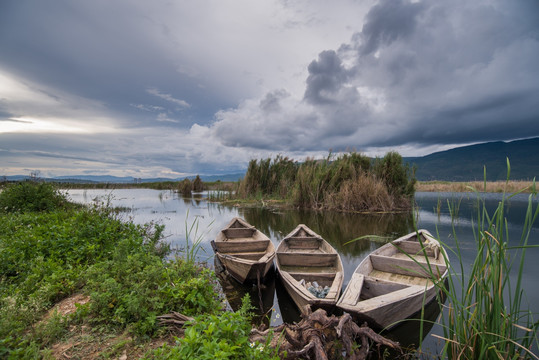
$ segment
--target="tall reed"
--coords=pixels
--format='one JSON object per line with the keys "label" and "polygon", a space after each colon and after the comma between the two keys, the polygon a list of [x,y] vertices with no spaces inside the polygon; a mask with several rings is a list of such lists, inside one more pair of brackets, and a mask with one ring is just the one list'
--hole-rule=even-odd
{"label": "tall reed", "polygon": [[415,182],[414,173],[403,163],[399,153],[388,153],[384,158],[378,159],[371,166],[371,159],[356,152],[352,152],[335,157],[330,153],[325,159],[317,160],[308,158],[302,163],[297,163],[288,158],[279,155],[274,159],[251,160],[244,178],[240,183],[236,194],[240,198],[259,198],[268,197],[286,199],[295,207],[304,208],[349,211],[386,211],[410,208]]}
{"label": "tall reed", "polygon": [[185,240],[184,259],[189,263],[196,263],[198,254],[201,249],[204,253],[205,251],[202,244],[213,223],[213,221],[209,224],[207,229],[201,233],[199,231],[199,220],[197,216],[193,221],[189,223],[189,209],[186,214],[185,225]]}
{"label": "tall reed", "polygon": [[[539,207],[533,205],[533,198],[536,194],[535,182],[533,182],[519,245],[510,245],[508,226],[505,214],[507,200],[526,189],[511,195],[503,194],[502,199],[493,213],[489,213],[484,200],[476,189],[470,189],[477,193],[478,201],[477,214],[474,223],[474,232],[477,253],[469,271],[465,271],[462,258],[461,248],[457,239],[453,251],[459,262],[450,269],[446,287],[439,287],[448,300],[445,306],[447,317],[441,317],[445,343],[442,355],[450,359],[504,359],[539,358],[531,349],[532,345],[537,347],[537,333],[539,325],[530,311],[525,309],[524,294],[522,283],[526,250],[538,246],[529,243],[533,225],[539,214]],[[448,202],[451,213],[459,211]],[[507,180],[509,182],[510,166],[507,160],[508,171]],[[455,225],[453,233],[456,240]],[[511,278],[516,278],[516,284]]]}

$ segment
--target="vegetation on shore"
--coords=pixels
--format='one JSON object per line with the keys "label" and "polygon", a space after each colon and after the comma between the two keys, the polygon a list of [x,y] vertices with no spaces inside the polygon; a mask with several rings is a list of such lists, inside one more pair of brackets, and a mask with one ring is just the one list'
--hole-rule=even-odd
{"label": "vegetation on shore", "polygon": [[507,193],[507,194],[519,192],[529,193],[532,192],[533,181],[489,181],[485,182],[477,181],[460,182],[446,181],[418,181],[416,185],[416,191],[421,192],[473,192],[473,189],[482,189],[482,191],[492,193]]}
{"label": "vegetation on shore", "polygon": [[[253,348],[242,333],[251,326],[246,311],[234,317],[222,311],[222,303],[216,288],[213,272],[189,259],[179,257],[169,261],[172,254],[168,245],[161,241],[162,227],[152,225],[140,226],[120,218],[113,208],[103,207],[88,208],[72,204],[49,183],[24,182],[6,187],[0,193],[0,358],[12,359],[73,357],[78,358],[117,358],[124,355],[130,358],[146,356],[164,359],[174,358],[176,343],[182,342],[182,351],[201,351],[201,358],[248,358],[269,359],[276,358],[270,348]],[[199,349],[200,344],[176,340],[158,325],[158,316],[176,311],[195,317],[195,324],[208,324],[208,316],[214,323],[207,333],[213,332],[212,342]],[[231,346],[227,341],[232,338],[236,341]],[[152,348],[160,349],[152,355]]]}
{"label": "vegetation on shore", "polygon": [[391,152],[373,162],[367,157],[355,152],[337,156],[329,155],[323,160],[308,159],[299,164],[287,157],[277,156],[273,159],[251,160],[244,178],[239,182],[237,190],[229,195],[229,199],[235,200],[256,199],[267,200],[284,199],[287,204],[294,207],[321,210],[354,211],[358,212],[369,211],[383,212],[410,209],[414,193],[415,180],[412,169],[402,162],[402,157],[397,153]]}
{"label": "vegetation on shore", "polygon": [[[440,301],[440,305],[445,308],[446,312],[441,321],[445,343],[441,356],[450,359],[519,359],[538,358],[533,349],[537,350],[539,324],[534,313],[526,309],[525,294],[522,284],[526,251],[539,245],[531,243],[531,234],[539,213],[539,208],[532,200],[537,194],[534,181],[530,186],[508,194],[504,192],[502,199],[493,213],[489,213],[484,200],[476,189],[478,205],[477,213],[473,220],[476,249],[476,254],[470,269],[463,268],[463,250],[458,240],[457,231],[453,223],[454,244],[443,244],[459,261],[452,264],[446,284],[439,284],[441,298],[448,300]],[[506,203],[511,197],[525,191],[530,192],[526,214],[520,240],[510,239],[506,217]],[[458,216],[458,209],[449,204],[451,216]],[[510,188],[509,175],[510,169],[508,161],[507,185],[506,189]],[[488,191],[487,182],[483,181],[482,192]],[[438,274],[431,274],[435,279]]]}

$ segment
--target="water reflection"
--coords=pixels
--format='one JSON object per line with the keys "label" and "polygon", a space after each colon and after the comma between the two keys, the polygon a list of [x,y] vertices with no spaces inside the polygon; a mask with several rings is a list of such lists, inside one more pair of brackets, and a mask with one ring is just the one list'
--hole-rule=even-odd
{"label": "water reflection", "polygon": [[413,218],[412,213],[371,215],[359,214],[350,214],[334,212],[304,211],[273,211],[266,209],[251,208],[240,210],[240,214],[250,223],[272,238],[280,240],[284,237],[299,224],[304,224],[323,237],[342,255],[354,257],[362,254],[370,248],[368,241],[358,241],[347,244],[350,240],[363,236],[370,235],[383,236],[392,239],[411,232],[413,228]]}
{"label": "water reflection", "polygon": [[276,281],[275,271],[273,267],[264,279],[264,282],[260,288],[253,283],[249,283],[242,285],[229,275],[218,258],[214,257],[215,272],[230,308],[234,311],[239,310],[242,304],[242,300],[245,295],[249,295],[252,308],[255,315],[253,318],[253,324],[257,326],[263,324],[268,328],[270,324],[270,319],[274,310],[275,287]]}

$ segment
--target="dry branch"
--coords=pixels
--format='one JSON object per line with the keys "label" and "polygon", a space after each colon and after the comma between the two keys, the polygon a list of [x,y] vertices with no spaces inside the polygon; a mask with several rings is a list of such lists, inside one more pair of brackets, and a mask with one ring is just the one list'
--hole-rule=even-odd
{"label": "dry branch", "polygon": [[[274,347],[278,347],[281,354],[287,354],[286,358],[291,359],[301,357],[322,360],[334,358],[339,358],[344,354],[347,358],[355,360],[366,359],[369,352],[371,342],[401,351],[399,344],[385,338],[375,332],[365,325],[361,327],[354,323],[350,315],[346,314],[340,317],[332,316],[328,317],[324,310],[320,309],[307,316],[297,324],[285,324],[263,331],[255,329],[251,330],[251,341],[265,342],[268,336],[273,333],[270,342]],[[361,346],[353,346],[354,342],[358,342]]]}

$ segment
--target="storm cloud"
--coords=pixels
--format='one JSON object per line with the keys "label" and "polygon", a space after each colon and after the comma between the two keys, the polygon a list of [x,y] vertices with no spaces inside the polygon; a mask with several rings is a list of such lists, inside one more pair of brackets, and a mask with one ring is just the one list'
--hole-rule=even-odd
{"label": "storm cloud", "polygon": [[[304,96],[288,103],[281,113],[292,130],[310,136],[285,147],[289,149],[322,148],[344,149],[353,147],[360,149],[398,147],[413,144],[419,148],[497,140],[524,138],[539,135],[539,64],[535,61],[539,55],[539,3],[530,1],[518,3],[500,1],[466,2],[417,2],[384,0],[374,5],[366,15],[361,31],[354,33],[349,41],[332,50],[324,50],[308,67]],[[267,133],[277,116],[254,111],[246,101],[242,106],[219,116],[220,122],[251,123],[264,124],[264,138],[272,135]],[[228,141],[233,135],[223,132],[218,122],[215,127],[218,136]],[[301,125],[307,117],[311,119],[308,130],[301,130]],[[233,138],[237,146],[243,146],[239,138]],[[280,137],[276,131],[275,142]]]}
{"label": "storm cloud", "polygon": [[320,0],[254,2],[250,1],[195,2],[97,1],[86,2],[7,0],[0,7],[0,175],[25,173],[39,168],[45,176],[85,173],[143,177],[235,172],[244,168],[250,159],[279,153],[298,158],[354,149],[375,156],[392,149],[413,156],[464,144],[495,140],[511,140],[539,135],[539,4],[533,0],[424,1],[394,0],[366,1],[341,0],[330,3]]}

